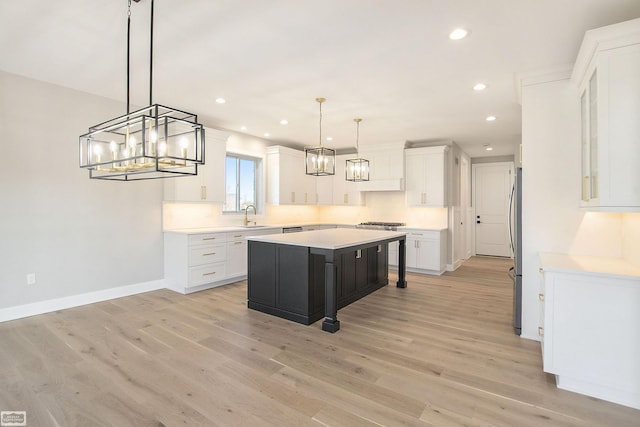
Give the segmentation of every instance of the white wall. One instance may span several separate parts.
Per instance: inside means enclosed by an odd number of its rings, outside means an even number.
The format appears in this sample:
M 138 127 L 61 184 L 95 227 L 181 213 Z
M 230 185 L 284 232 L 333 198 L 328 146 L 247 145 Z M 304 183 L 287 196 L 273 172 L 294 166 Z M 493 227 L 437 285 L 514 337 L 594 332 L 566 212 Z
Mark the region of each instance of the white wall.
M 128 183 L 89 180 L 87 171 L 78 168 L 78 137 L 92 125 L 123 114 L 126 107 L 121 103 L 0 71 L 0 151 L 3 157 L 0 172 L 0 197 L 2 205 L 0 212 L 0 308 L 9 307 L 162 279 L 163 243 L 161 225 L 162 184 L 160 180 Z M 37 284 L 26 285 L 27 273 L 36 273 Z
M 632 214 L 585 212 L 579 208 L 580 189 L 580 107 L 577 89 L 569 82 L 568 78 L 544 83 L 527 84 L 523 81 L 522 94 L 523 194 L 523 337 L 537 339 L 538 312 L 539 271 L 538 252 L 556 252 L 585 255 L 623 257 L 640 265 L 640 214 Z

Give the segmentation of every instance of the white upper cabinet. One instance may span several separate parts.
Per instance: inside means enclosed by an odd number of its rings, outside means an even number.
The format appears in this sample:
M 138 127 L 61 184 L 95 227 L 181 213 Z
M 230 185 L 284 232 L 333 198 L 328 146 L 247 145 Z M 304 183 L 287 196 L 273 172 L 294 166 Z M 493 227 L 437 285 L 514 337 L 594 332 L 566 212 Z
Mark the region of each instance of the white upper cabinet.
M 359 182 L 346 181 L 346 160 L 355 158 L 355 154 L 348 155 L 342 155 L 336 156 L 336 173 L 334 177 L 332 192 L 332 205 L 362 205 L 364 202 L 364 196 L 361 192 Z M 320 188 L 322 181 L 320 178 L 318 181 L 318 192 L 320 195 Z
M 437 207 L 447 207 L 447 188 L 446 183 L 448 146 L 437 146 L 433 147 L 414 148 L 405 150 L 406 164 L 406 195 L 407 205 L 412 206 Z
M 304 152 L 286 147 L 280 146 L 267 147 L 267 203 L 275 205 L 315 205 L 318 199 L 316 191 L 316 177 L 305 174 L 305 169 Z
M 230 133 L 214 129 L 205 128 L 205 164 L 198 166 L 198 176 L 188 176 L 165 179 L 163 183 L 164 187 L 164 200 L 171 202 L 224 202 L 225 196 L 225 187 L 224 189 L 225 172 L 226 142 Z
M 579 86 L 581 109 L 581 150 L 582 154 L 581 207 L 606 211 L 640 211 L 640 115 L 640 18 L 586 32 L 573 72 L 572 81 Z
M 404 191 L 404 148 L 405 142 L 400 143 L 394 143 L 380 144 L 373 147 L 360 148 L 359 153 L 361 158 L 369 160 L 370 164 L 370 181 L 357 183 L 361 191 Z

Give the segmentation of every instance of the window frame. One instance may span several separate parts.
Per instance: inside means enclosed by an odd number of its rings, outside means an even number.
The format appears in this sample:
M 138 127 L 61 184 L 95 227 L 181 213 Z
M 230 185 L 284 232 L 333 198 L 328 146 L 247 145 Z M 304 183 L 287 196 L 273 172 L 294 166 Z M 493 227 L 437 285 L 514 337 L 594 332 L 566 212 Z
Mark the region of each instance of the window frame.
M 259 185 L 261 181 L 261 175 L 263 158 L 231 152 L 226 152 L 225 157 L 225 172 L 224 177 L 225 201 L 222 206 L 222 213 L 231 215 L 238 214 L 244 214 L 245 209 L 240 208 L 240 188 L 241 184 L 240 175 L 240 160 L 250 161 L 254 163 L 254 174 L 253 178 L 254 192 L 254 204 L 256 207 L 257 212 L 255 213 L 261 212 L 261 204 L 259 199 L 261 192 Z M 225 210 L 227 197 L 227 179 L 226 166 L 229 158 L 235 159 L 236 167 L 236 172 L 235 176 L 236 180 L 236 195 L 233 210 Z

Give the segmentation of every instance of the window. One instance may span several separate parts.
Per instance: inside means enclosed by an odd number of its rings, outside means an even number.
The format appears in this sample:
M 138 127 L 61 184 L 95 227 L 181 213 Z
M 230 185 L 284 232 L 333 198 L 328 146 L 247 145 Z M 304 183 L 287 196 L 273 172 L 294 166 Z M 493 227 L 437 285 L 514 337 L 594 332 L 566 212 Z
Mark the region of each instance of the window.
M 227 154 L 225 166 L 225 202 L 223 208 L 223 212 L 241 212 L 249 205 L 257 206 L 257 190 L 258 174 L 260 163 L 259 159 L 232 154 Z

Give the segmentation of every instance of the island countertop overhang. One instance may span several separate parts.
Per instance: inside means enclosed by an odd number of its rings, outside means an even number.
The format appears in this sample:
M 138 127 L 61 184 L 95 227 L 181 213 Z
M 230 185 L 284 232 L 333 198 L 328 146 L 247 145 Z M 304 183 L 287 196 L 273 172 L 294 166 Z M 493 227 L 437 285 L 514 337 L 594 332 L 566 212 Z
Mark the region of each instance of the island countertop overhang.
M 322 249 L 335 250 L 368 244 L 387 240 L 390 241 L 397 240 L 407 235 L 407 232 L 397 231 L 391 231 L 360 229 L 327 229 L 285 234 L 279 234 L 256 236 L 248 236 L 246 240 L 269 243 L 299 246 Z

